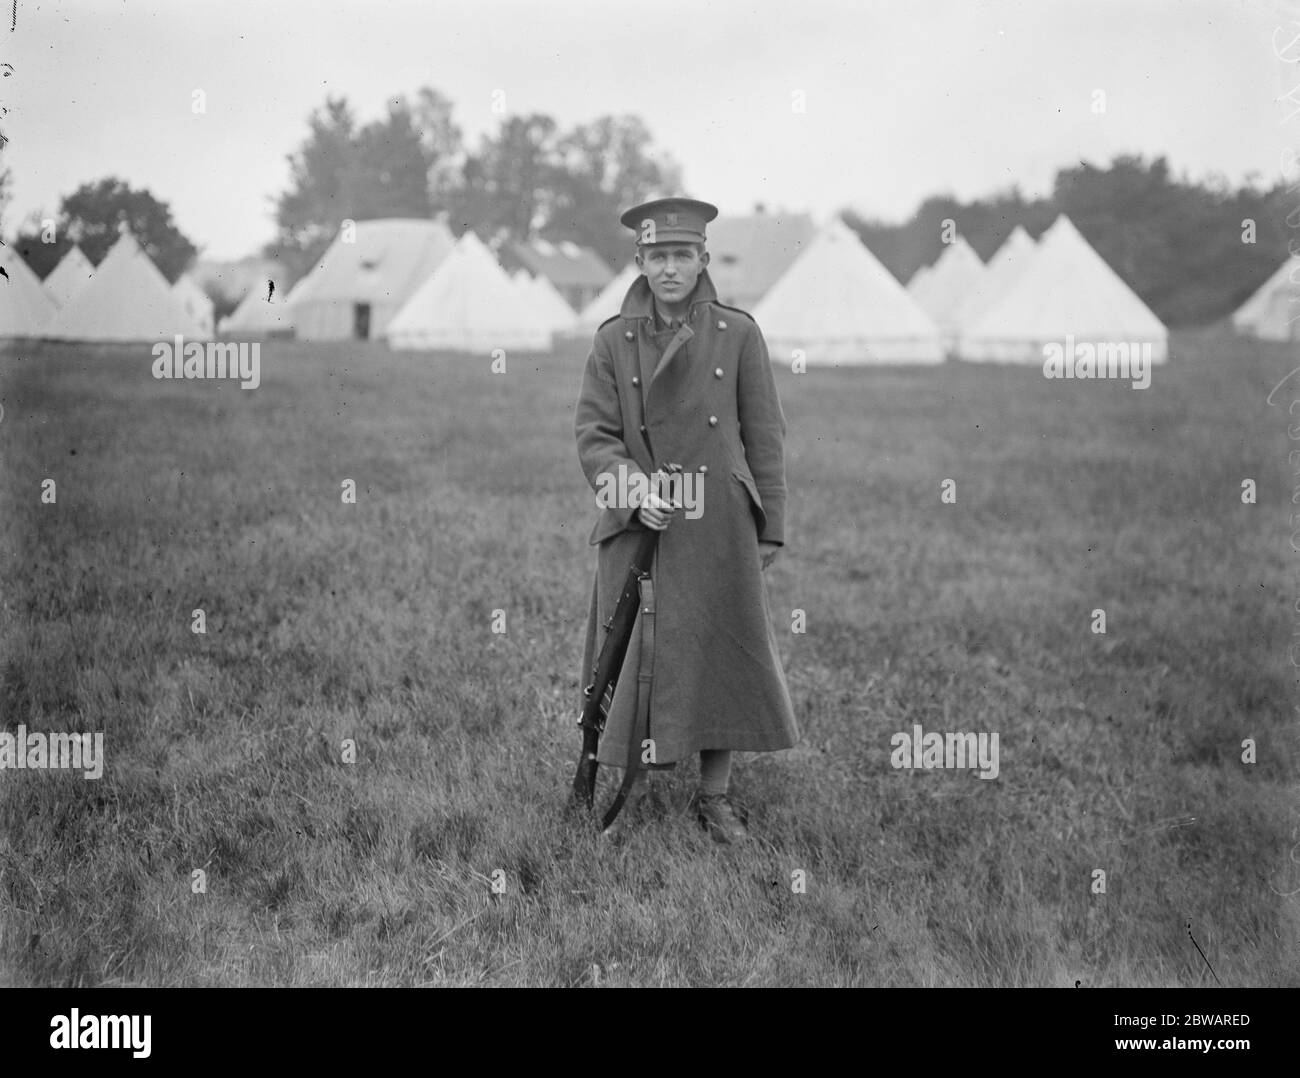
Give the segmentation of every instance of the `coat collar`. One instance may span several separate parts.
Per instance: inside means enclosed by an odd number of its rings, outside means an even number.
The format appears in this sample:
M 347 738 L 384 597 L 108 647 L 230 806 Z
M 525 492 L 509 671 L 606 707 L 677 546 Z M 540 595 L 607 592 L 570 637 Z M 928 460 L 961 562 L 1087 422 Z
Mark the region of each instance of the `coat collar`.
M 716 290 L 706 268 L 702 270 L 689 301 L 687 316 L 674 336 L 656 362 L 650 350 L 643 348 L 638 349 L 638 365 L 646 390 L 684 345 L 695 334 L 690 325 L 700 304 L 718 301 Z M 620 316 L 626 319 L 642 319 L 653 323 L 654 315 L 654 298 L 644 275 L 640 275 L 633 283 L 625 296 Z
M 620 313 L 622 318 L 643 319 L 654 319 L 654 298 L 644 274 L 640 274 L 633 283 L 625 296 Z M 701 272 L 690 298 L 687 316 L 687 322 L 693 317 L 697 304 L 718 301 L 715 287 L 705 267 Z

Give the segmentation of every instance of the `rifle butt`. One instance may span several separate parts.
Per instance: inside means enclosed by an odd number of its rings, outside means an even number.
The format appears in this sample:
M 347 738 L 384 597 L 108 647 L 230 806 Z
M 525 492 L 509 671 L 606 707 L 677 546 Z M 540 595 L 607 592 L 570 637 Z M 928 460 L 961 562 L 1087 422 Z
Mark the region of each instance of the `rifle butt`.
M 596 779 L 598 770 L 597 753 L 597 734 L 593 731 L 584 730 L 584 740 L 582 752 L 573 780 L 572 799 L 575 805 L 589 811 L 593 807 Z

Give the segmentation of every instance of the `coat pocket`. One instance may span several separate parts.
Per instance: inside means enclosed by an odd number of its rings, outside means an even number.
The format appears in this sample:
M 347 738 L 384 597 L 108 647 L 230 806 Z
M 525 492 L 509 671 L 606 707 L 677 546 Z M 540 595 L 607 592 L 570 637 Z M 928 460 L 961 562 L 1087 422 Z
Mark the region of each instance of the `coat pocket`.
M 732 470 L 733 477 L 739 481 L 749 496 L 758 526 L 760 535 L 766 526 L 766 515 L 763 509 L 761 500 L 753 477 L 747 473 L 739 470 Z

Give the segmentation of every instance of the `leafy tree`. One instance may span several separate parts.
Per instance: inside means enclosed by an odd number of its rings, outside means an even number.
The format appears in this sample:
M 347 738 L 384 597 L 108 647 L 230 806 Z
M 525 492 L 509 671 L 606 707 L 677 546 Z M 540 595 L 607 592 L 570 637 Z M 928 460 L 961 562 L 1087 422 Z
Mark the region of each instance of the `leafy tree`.
M 344 98 L 327 98 L 324 107 L 315 111 L 309 121 L 309 134 L 296 153 L 290 155 L 291 185 L 277 200 L 277 236 L 263 253 L 285 264 L 295 280 L 311 269 L 335 237 L 343 221 L 398 217 L 430 218 L 432 211 L 429 176 L 434 164 L 455 147 L 460 134 L 448 125 L 443 100 L 431 90 L 423 90 L 414 107 L 400 97 L 390 102 L 386 117 L 358 129 L 352 110 Z
M 1186 176 L 1173 177 L 1164 156 L 1147 163 L 1141 156 L 1120 155 L 1105 170 L 1084 164 L 1057 172 L 1052 201 L 1059 212 L 1066 213 L 1109 265 L 1169 324 L 1207 323 L 1232 312 L 1285 258 L 1284 214 L 1270 192 L 1234 192 L 1223 177 L 1212 175 L 1198 183 Z M 1256 244 L 1243 244 L 1241 220 L 1255 219 L 1258 229 Z
M 289 156 L 291 185 L 277 200 L 277 236 L 265 249 L 265 254 L 284 263 L 295 279 L 306 273 L 318 260 L 337 232 L 342 221 L 353 216 L 351 186 L 354 166 L 355 120 L 345 98 L 327 98 L 325 106 L 315 111 L 309 119 L 309 135 L 297 152 Z
M 82 185 L 62 200 L 56 220 L 57 243 L 44 244 L 37 220 L 29 221 L 15 242 L 36 272 L 46 274 L 73 243 L 77 243 L 96 266 L 119 237 L 119 227 L 124 224 L 166 278 L 173 282 L 194 260 L 199 250 L 174 224 L 168 204 L 158 200 L 146 189 L 134 189 L 116 176 Z
M 400 99 L 391 103 L 387 119 L 369 124 L 359 132 L 353 142 L 351 166 L 347 174 L 353 218 L 359 220 L 393 217 L 430 218 L 431 212 L 428 185 L 428 174 L 431 164 L 407 103 Z
M 559 156 L 554 176 L 552 198 L 542 235 L 553 240 L 571 239 L 594 248 L 611 266 L 620 267 L 630 259 L 632 247 L 627 230 L 618 222 L 622 212 L 631 206 L 651 198 L 683 193 L 680 167 L 666 154 L 654 152 L 651 133 L 639 116 L 603 116 L 588 124 L 578 126 L 556 143 Z
M 42 227 L 42 213 L 33 211 L 18 229 L 12 243 L 36 275 L 44 279 L 72 246 L 72 242 L 62 233 L 56 233 L 53 242 L 44 242 L 48 233 Z
M 428 162 L 427 182 L 430 205 L 435 213 L 449 210 L 448 195 L 455 188 L 462 173 L 465 157 L 462 132 L 452 119 L 454 107 L 450 99 L 426 85 L 417 91 L 411 110 L 413 122 Z
M 540 114 L 506 117 L 495 136 L 484 136 L 479 151 L 467 158 L 461 170 L 461 184 L 448 192 L 445 200 L 454 231 L 459 234 L 469 228 L 484 237 L 503 231 L 516 240 L 532 236 L 544 222 L 544 211 L 556 173 L 557 126 L 553 118 Z
M 629 243 L 617 216 L 628 206 L 647 198 L 680 191 L 680 170 L 668 158 L 652 153 L 650 133 L 637 117 L 604 117 L 564 133 L 551 117 L 539 113 L 506 117 L 496 132 L 484 136 L 475 151 L 467 152 L 449 98 L 426 86 L 410 101 L 394 99 L 384 120 L 359 128 L 345 99 L 330 99 L 310 117 L 308 137 L 290 158 L 291 184 L 277 199 L 277 237 L 263 252 L 287 265 L 297 278 L 318 261 L 343 220 L 393 216 L 429 217 L 442 212 L 456 236 L 471 228 L 485 239 L 500 236 L 523 240 L 538 236 L 590 245 L 616 265 L 628 260 Z

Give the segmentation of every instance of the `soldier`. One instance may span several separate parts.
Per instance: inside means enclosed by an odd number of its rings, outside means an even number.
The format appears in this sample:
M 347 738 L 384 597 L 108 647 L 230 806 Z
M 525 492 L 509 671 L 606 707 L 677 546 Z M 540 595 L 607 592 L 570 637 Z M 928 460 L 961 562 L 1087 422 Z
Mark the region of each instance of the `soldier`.
M 645 203 L 622 214 L 621 222 L 636 233 L 638 277 L 625 296 L 620 313 L 598 327 L 576 408 L 575 430 L 580 463 L 591 487 L 606 497 L 589 541 L 599 549 L 586 637 L 582 677 L 589 675 L 602 638 L 600 628 L 611 615 L 640 534 L 647 528 L 660 531 L 652 576 L 655 599 L 653 669 L 645 731 L 635 731 L 639 637 L 634 633 L 598 753 L 601 765 L 624 766 L 631 738 L 640 732 L 657 769 L 699 754 L 701 783 L 694 802 L 701 824 L 717 842 L 742 842 L 747 827 L 728 797 L 732 751 L 773 751 L 793 747 L 799 735 L 773 631 L 764 574 L 784 543 L 785 484 L 783 450 L 785 424 L 763 335 L 748 313 L 720 303 L 708 272 L 705 226 L 719 211 L 705 202 L 674 197 Z M 672 500 L 647 488 L 670 462 L 684 469 L 675 491 L 692 495 L 693 504 L 674 510 Z M 628 805 L 645 794 L 649 773 L 641 770 Z M 609 491 L 622 490 L 627 497 L 611 501 Z

